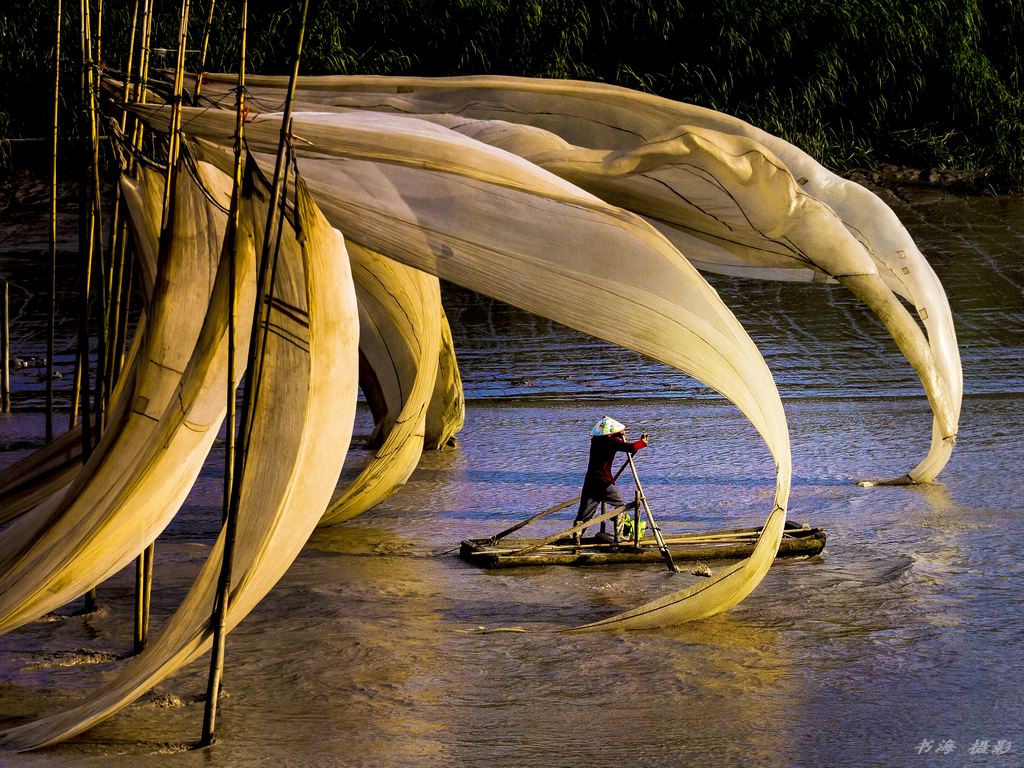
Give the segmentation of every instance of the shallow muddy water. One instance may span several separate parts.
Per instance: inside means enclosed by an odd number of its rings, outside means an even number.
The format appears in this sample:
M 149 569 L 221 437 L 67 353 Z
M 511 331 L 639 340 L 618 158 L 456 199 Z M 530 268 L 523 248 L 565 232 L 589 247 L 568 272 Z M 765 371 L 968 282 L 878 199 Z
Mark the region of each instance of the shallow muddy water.
M 577 493 L 592 423 L 606 412 L 653 437 L 636 461 L 647 496 L 665 529 L 710 529 L 762 524 L 770 509 L 775 478 L 769 452 L 737 410 L 681 374 L 487 299 L 448 288 L 445 296 L 469 401 L 459 450 L 427 454 L 410 482 L 383 505 L 346 525 L 318 531 L 283 580 L 230 637 L 218 744 L 204 752 L 180 751 L 199 738 L 207 662 L 194 664 L 112 719 L 63 746 L 25 755 L 0 754 L 0 764 L 16 766 L 465 766 L 686 765 L 731 766 L 1024 766 L 1022 611 L 1024 588 L 1024 446 L 1024 200 L 961 199 L 930 193 L 891 202 L 940 276 L 952 305 L 963 360 L 965 393 L 958 445 L 938 485 L 860 488 L 856 479 L 900 475 L 925 455 L 931 416 L 915 375 L 877 321 L 843 289 L 711 279 L 763 351 L 785 401 L 793 441 L 794 480 L 789 517 L 827 529 L 827 550 L 812 559 L 778 561 L 752 596 L 723 615 L 668 630 L 565 636 L 560 630 L 622 610 L 695 578 L 654 567 L 536 568 L 489 572 L 465 564 L 446 551 Z M 56 710 L 98 683 L 130 646 L 131 572 L 100 587 L 101 613 L 32 624 L 0 638 L 0 726 Z M 220 522 L 219 456 L 216 450 L 185 508 L 157 544 L 154 628 L 178 605 Z M 0 418 L 0 465 L 7 465 L 41 443 L 38 385 L 27 378 L 20 383 L 21 410 Z M 38 354 L 38 334 L 24 321 L 14 329 L 15 353 Z M 0 259 L 30 284 L 34 262 L 24 253 Z M 571 508 L 539 530 L 569 525 Z M 356 450 L 345 473 L 354 472 L 367 453 Z M 369 432 L 369 416 L 361 410 L 358 433 Z M 477 628 L 525 630 L 479 634 Z

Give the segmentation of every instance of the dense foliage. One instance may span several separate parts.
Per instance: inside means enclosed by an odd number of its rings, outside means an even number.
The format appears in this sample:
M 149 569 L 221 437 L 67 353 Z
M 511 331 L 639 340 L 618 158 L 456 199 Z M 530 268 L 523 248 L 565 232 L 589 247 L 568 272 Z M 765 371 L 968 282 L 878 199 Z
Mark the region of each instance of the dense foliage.
M 1001 189 L 1024 189 L 1024 1 L 1011 0 L 774 0 L 665 1 L 611 0 L 312 0 L 303 69 L 307 73 L 362 73 L 439 75 L 493 73 L 602 80 L 704 105 L 742 118 L 797 144 L 839 172 L 883 162 L 957 170 Z M 52 117 L 52 56 L 55 0 L 5 0 L 0 25 L 0 137 L 41 137 L 49 134 Z M 286 73 L 299 15 L 299 1 L 251 0 L 250 72 Z M 101 44 L 104 61 L 113 69 L 124 68 L 133 0 L 104 0 Z M 62 93 L 68 131 L 79 109 L 78 3 L 64 12 Z M 221 1 L 216 11 L 207 70 L 233 70 L 239 3 Z M 181 5 L 158 2 L 155 48 L 174 45 Z M 208 0 L 195 0 L 188 47 L 198 49 Z

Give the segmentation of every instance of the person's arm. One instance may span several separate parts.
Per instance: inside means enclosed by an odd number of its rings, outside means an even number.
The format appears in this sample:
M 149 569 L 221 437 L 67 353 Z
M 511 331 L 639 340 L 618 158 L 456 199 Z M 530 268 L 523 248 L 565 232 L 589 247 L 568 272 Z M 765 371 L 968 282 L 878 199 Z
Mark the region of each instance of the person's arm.
M 647 441 L 643 437 L 639 440 L 630 442 L 616 435 L 612 436 L 615 444 L 615 450 L 625 452 L 632 455 L 648 445 Z

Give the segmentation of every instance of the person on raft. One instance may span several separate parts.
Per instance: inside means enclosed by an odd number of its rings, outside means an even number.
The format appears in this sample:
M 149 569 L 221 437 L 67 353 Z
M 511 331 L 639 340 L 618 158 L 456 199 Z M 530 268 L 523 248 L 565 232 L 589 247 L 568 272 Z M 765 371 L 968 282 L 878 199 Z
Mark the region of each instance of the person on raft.
M 625 502 L 612 476 L 612 463 L 617 452 L 623 452 L 632 455 L 648 445 L 647 433 L 643 433 L 638 441 L 628 442 L 625 438 L 625 425 L 605 415 L 597 423 L 592 430 L 589 460 L 582 488 L 579 508 L 573 525 L 584 522 L 594 516 L 601 502 L 608 502 L 614 507 L 623 506 Z M 582 537 L 583 530 L 573 535 L 577 544 Z

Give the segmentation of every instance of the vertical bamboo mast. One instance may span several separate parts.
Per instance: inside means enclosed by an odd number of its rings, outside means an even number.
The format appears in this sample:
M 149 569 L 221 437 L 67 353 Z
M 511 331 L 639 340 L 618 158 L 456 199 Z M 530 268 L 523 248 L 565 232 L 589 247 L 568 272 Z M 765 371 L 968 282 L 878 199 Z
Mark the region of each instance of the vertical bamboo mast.
M 278 203 L 284 183 L 283 174 L 285 153 L 289 143 L 292 106 L 304 39 L 309 1 L 303 0 L 297 43 L 281 127 L 273 184 L 268 204 L 268 216 L 258 270 L 256 299 L 253 314 L 253 326 L 249 344 L 241 419 L 240 447 L 236 449 L 229 504 L 226 511 L 224 551 L 213 620 L 214 630 L 214 652 L 211 657 L 211 672 L 201 745 L 211 744 L 215 733 L 216 705 L 223 673 L 223 655 L 227 631 L 225 622 L 229 606 L 233 561 L 240 497 L 256 401 L 259 391 L 259 359 L 265 349 L 264 337 L 266 329 L 264 302 L 269 287 L 268 280 L 272 232 L 277 228 Z M 239 113 L 236 117 L 236 126 L 243 116 L 239 104 Z
M 224 524 L 233 519 L 230 513 L 234 484 L 235 439 L 236 421 L 235 399 L 236 383 L 234 378 L 235 358 L 236 310 L 235 282 L 236 276 L 236 245 L 242 177 L 242 152 L 244 140 L 245 93 L 245 69 L 247 54 L 247 0 L 242 0 L 239 51 L 239 67 L 236 97 L 236 119 L 234 135 L 234 171 L 231 202 L 223 249 L 229 264 L 228 352 L 225 431 L 224 495 Z M 200 745 L 207 746 L 213 742 L 221 681 L 223 674 L 228 596 L 231 575 L 230 568 L 235 533 L 233 529 L 225 534 L 231 541 L 231 550 L 225 549 L 221 577 L 212 615 L 213 635 L 206 703 Z M 214 3 L 210 2 L 211 16 Z M 197 80 L 197 93 L 201 84 Z
M 160 240 L 160 264 L 165 263 L 171 244 L 171 217 L 180 151 L 180 132 L 182 100 L 190 0 L 182 0 L 179 29 L 174 88 L 172 96 L 172 109 L 165 184 L 162 205 Z M 141 604 L 141 616 L 137 618 L 136 639 L 137 650 L 145 647 L 148 637 L 152 575 L 155 552 L 155 541 L 143 553 L 141 564 L 142 575 Z M 148 52 L 148 34 L 146 47 Z M 148 55 L 145 60 L 148 66 Z
M 95 211 L 91 199 L 93 173 L 90 164 L 93 157 L 93 146 L 97 143 L 95 115 L 93 108 L 93 78 L 89 0 L 80 0 L 81 86 L 83 105 L 86 115 L 81 132 L 83 170 L 81 175 L 79 201 L 79 245 L 81 308 L 77 356 L 73 392 L 73 404 L 69 428 L 73 428 L 77 420 L 79 406 L 81 411 L 83 448 L 83 461 L 87 460 L 92 448 L 92 420 L 90 402 L 89 323 L 89 298 L 91 291 L 91 281 L 93 249 L 95 238 Z
M 166 177 L 162 206 L 160 237 L 160 265 L 165 264 L 171 245 L 171 218 L 180 149 L 180 135 L 182 100 L 189 14 L 190 5 L 189 0 L 182 0 L 179 29 L 177 55 L 170 127 Z M 135 642 L 136 650 L 142 650 L 148 639 L 149 617 L 155 547 L 155 541 L 143 553 L 141 564 L 141 589 L 137 593 L 137 614 Z
M 215 8 L 216 0 L 209 0 L 207 15 L 205 22 L 200 52 L 199 66 L 197 67 L 194 96 L 197 103 L 202 89 L 204 72 Z M 247 24 L 243 18 L 242 23 L 243 28 Z
M 161 252 L 170 247 L 170 234 L 169 229 L 173 192 L 176 183 L 178 159 L 180 154 L 180 134 L 186 48 L 187 44 L 187 33 L 190 4 L 189 0 L 182 0 L 182 5 L 179 28 L 178 45 L 172 100 L 172 106 L 167 163 L 166 181 L 163 198 L 161 225 Z
M 79 387 L 82 400 L 82 462 L 88 461 L 96 440 L 93 431 L 92 404 L 89 399 L 89 296 L 91 292 L 92 266 L 99 224 L 99 128 L 96 118 L 96 71 L 92 45 L 91 11 L 88 0 L 82 0 L 82 56 L 83 96 L 89 134 L 86 145 L 86 178 L 90 180 L 89 190 L 81 200 L 86 219 L 85 228 L 79 227 L 79 251 L 85 238 L 85 257 L 82 261 L 82 317 L 79 329 L 78 371 L 81 375 L 75 377 L 75 384 Z M 85 596 L 82 612 L 90 613 L 97 609 L 96 590 L 94 586 Z M 101 361 L 101 355 L 97 355 L 97 362 Z M 98 413 L 95 426 L 99 426 Z
M 82 306 L 79 333 L 78 365 L 75 380 L 81 399 L 82 445 L 82 461 L 87 461 L 95 444 L 92 406 L 90 398 L 89 315 L 89 302 L 94 252 L 97 236 L 99 204 L 98 161 L 98 148 L 99 144 L 95 92 L 95 65 L 91 27 L 91 11 L 88 0 L 81 0 L 82 57 L 83 75 L 83 106 L 86 112 L 88 133 L 83 150 L 86 168 L 81 184 L 86 185 L 85 179 L 89 179 L 88 191 L 80 196 L 80 224 L 79 237 L 82 265 Z M 85 596 L 83 612 L 89 613 L 97 609 L 96 590 L 95 586 Z M 83 215 L 86 223 L 81 223 Z
M 147 100 L 147 90 L 149 63 L 151 48 L 152 16 L 152 0 L 143 0 L 142 43 L 139 64 L 138 79 L 134 86 L 133 95 L 133 100 L 144 104 Z M 135 120 L 132 136 L 133 147 L 140 150 L 143 134 L 143 124 L 141 120 Z M 129 163 L 130 170 L 134 171 L 135 162 L 134 156 Z
M 115 197 L 112 218 L 110 251 L 111 261 L 107 286 L 109 301 L 105 317 L 105 324 L 108 341 L 105 368 L 105 396 L 108 400 L 120 371 L 123 351 L 123 341 L 119 336 L 119 320 L 125 287 L 124 282 L 127 233 L 127 223 L 125 218 L 120 184 L 115 182 Z M 126 104 L 129 98 L 130 80 L 134 65 L 137 27 L 139 19 L 140 1 L 135 0 L 130 27 L 128 52 L 125 70 L 129 74 L 125 77 L 122 92 L 122 102 Z M 127 109 L 125 105 L 121 111 L 119 122 L 120 134 L 124 135 L 127 122 Z M 120 174 L 125 171 L 124 153 L 117 153 Z
M 132 100 L 142 103 L 146 102 L 146 84 L 148 76 L 148 65 L 152 19 L 151 0 L 143 0 L 143 7 L 138 70 L 136 78 L 132 85 Z M 129 302 L 125 301 L 120 308 L 117 329 L 118 346 L 122 359 L 127 333 Z M 136 149 L 141 149 L 143 132 L 141 121 L 135 119 L 131 130 L 132 146 Z M 125 284 L 130 284 L 132 261 L 128 260 L 125 266 L 126 273 L 124 279 Z M 128 172 L 133 175 L 136 165 L 134 154 L 128 161 Z
M 151 592 L 148 586 L 147 574 L 151 574 L 153 547 L 149 546 L 136 560 L 136 594 L 133 649 L 136 654 L 145 647 L 148 631 L 148 604 L 146 596 Z M 137 79 L 133 86 L 133 101 L 145 102 L 152 20 L 152 9 L 151 0 L 143 0 L 143 13 L 141 23 L 141 42 L 138 65 Z M 142 123 L 136 119 L 132 133 L 132 145 L 137 151 L 142 145 Z M 118 338 L 123 340 L 126 335 L 127 315 L 127 302 L 118 322 Z M 134 154 L 129 162 L 129 172 L 133 174 L 136 162 Z
M 259 398 L 259 385 L 262 374 L 262 362 L 266 339 L 265 335 L 256 333 L 256 328 L 263 328 L 267 320 L 265 313 L 269 312 L 269 306 L 264 299 L 271 282 L 268 274 L 272 244 L 277 242 L 280 224 L 277 201 L 281 198 L 284 181 L 285 154 L 290 142 L 291 116 L 303 42 L 308 8 L 308 0 L 303 0 L 303 6 L 297 48 L 289 83 L 280 127 L 278 152 L 276 157 L 258 276 L 254 329 L 251 339 L 251 353 L 255 353 L 256 368 L 248 367 L 247 395 L 251 393 L 253 398 Z M 243 408 L 242 429 L 242 452 L 241 461 L 244 462 L 248 451 L 248 438 L 251 428 L 254 408 Z M 250 363 L 254 362 L 253 354 L 250 354 Z M 259 350 L 252 346 L 258 342 Z
M 103 74 L 101 45 L 102 37 L 103 0 L 96 0 L 96 30 L 93 60 L 93 78 L 92 99 L 90 107 L 94 124 L 92 177 L 95 229 L 96 267 L 98 272 L 97 339 L 95 394 L 93 400 L 96 417 L 96 443 L 104 428 L 107 402 L 107 348 L 109 344 L 106 320 L 109 304 L 109 264 L 104 247 L 103 228 L 101 171 L 99 159 L 99 107 L 101 84 Z
M 47 443 L 53 440 L 53 386 L 55 342 L 56 290 L 57 167 L 59 121 L 60 65 L 62 13 L 62 0 L 57 0 L 56 13 L 56 25 L 54 49 L 54 87 L 52 133 L 49 248 L 50 258 L 49 306 L 47 330 L 47 371 L 45 437 Z

